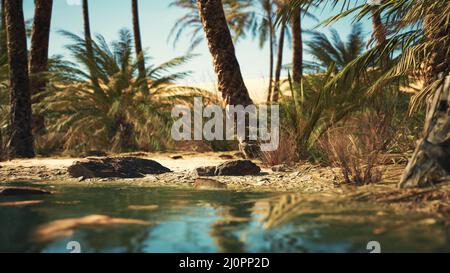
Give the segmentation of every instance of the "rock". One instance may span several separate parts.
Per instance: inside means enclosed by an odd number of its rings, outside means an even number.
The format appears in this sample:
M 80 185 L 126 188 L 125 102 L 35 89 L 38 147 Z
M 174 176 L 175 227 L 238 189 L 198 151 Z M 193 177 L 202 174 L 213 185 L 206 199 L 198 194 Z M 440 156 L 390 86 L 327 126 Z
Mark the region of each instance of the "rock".
M 148 174 L 163 174 L 171 171 L 157 162 L 152 160 L 130 157 L 126 157 L 122 158 L 107 158 L 89 159 L 82 161 L 75 162 L 75 163 L 67 169 L 70 176 L 77 178 L 83 177 L 84 179 L 97 178 L 141 178 Z
M 270 184 L 270 180 L 267 178 L 261 178 L 263 179 L 258 179 L 256 185 L 259 186 L 263 186 L 269 184 Z
M 248 160 L 238 160 L 236 161 L 229 161 L 222 164 L 217 167 L 216 166 L 215 175 L 218 176 L 236 176 L 255 175 L 259 175 L 261 171 L 260 167 L 253 163 L 252 161 Z
M 85 153 L 83 157 L 87 158 L 88 157 L 106 157 L 107 155 L 107 153 L 103 151 L 99 151 L 93 150 L 91 151 L 89 151 Z
M 194 183 L 194 185 L 195 189 L 202 190 L 209 190 L 226 189 L 227 187 L 228 186 L 224 183 L 211 179 L 197 178 Z
M 171 156 L 170 158 L 174 160 L 184 159 L 183 158 L 183 156 L 177 155 L 175 156 Z
M 222 154 L 224 155 L 220 155 L 219 158 L 227 160 L 230 160 L 234 158 L 232 155 Z
M 6 186 L 4 187 L 0 187 L 0 196 L 13 196 L 34 195 L 47 195 L 52 194 L 52 192 L 42 189 L 30 187 L 12 187 Z
M 281 165 L 277 165 L 272 167 L 271 170 L 274 172 L 284 172 L 288 171 L 288 169 L 286 165 L 282 164 Z
M 197 176 L 213 176 L 215 175 L 216 167 L 214 166 L 209 166 L 207 167 L 200 167 L 195 169 L 194 172 Z

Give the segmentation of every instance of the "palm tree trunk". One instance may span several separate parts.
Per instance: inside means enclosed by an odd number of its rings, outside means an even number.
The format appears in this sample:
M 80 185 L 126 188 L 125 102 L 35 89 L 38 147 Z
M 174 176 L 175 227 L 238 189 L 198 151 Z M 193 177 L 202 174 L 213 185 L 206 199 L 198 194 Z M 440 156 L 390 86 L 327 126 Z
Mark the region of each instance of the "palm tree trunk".
M 268 99 L 267 99 L 269 102 L 270 100 L 273 88 L 273 83 L 274 63 L 274 27 L 272 17 L 272 10 L 271 8 L 272 6 L 269 0 L 268 6 L 270 7 L 267 12 L 269 27 L 270 34 L 269 35 L 269 40 L 270 46 L 269 44 L 270 55 L 270 59 L 269 66 L 270 64 L 269 75 Z
M 98 79 L 95 72 L 95 69 L 92 67 L 96 65 L 95 62 L 93 46 L 92 39 L 90 24 L 89 9 L 88 0 L 83 0 L 82 5 L 83 19 L 84 33 L 86 46 L 86 50 L 87 56 L 89 60 L 89 68 L 91 80 L 94 87 L 94 90 L 98 91 L 100 89 Z
M 1 24 L 0 35 L 4 35 L 4 37 L 0 37 L 1 38 L 0 43 L 0 50 L 3 52 L 7 50 L 6 32 L 5 9 L 5 0 L 1 0 Z
M 278 102 L 279 99 L 280 85 L 281 74 L 283 61 L 284 43 L 285 38 L 286 26 L 286 22 L 287 21 L 283 20 L 281 26 L 279 39 L 278 46 L 277 61 L 275 75 L 275 86 L 271 100 L 274 102 Z
M 10 121 L 10 132 L 9 157 L 14 158 L 25 158 L 34 157 L 33 138 L 31 127 L 31 121 L 32 117 L 31 108 L 31 99 L 29 82 L 28 67 L 27 44 L 22 0 L 6 0 L 5 5 L 6 25 L 8 45 L 8 58 L 10 78 L 10 96 L 11 100 Z
M 143 91 L 145 94 L 149 94 L 149 90 L 148 85 L 146 74 L 145 61 L 142 48 L 141 36 L 139 20 L 139 14 L 138 1 L 136 0 L 132 0 L 132 8 L 133 26 L 135 46 L 136 55 L 137 55 L 138 64 L 139 78 L 143 81 L 142 85 Z
M 438 80 L 439 84 L 436 92 L 428 104 L 428 108 L 424 131 L 424 136 L 417 146 L 415 151 L 404 173 L 399 185 L 401 188 L 423 186 L 435 182 L 439 182 L 443 177 L 450 176 L 450 118 L 449 114 L 450 110 L 450 60 L 447 53 L 450 43 L 448 39 L 441 39 L 447 36 L 450 31 L 450 24 L 444 22 L 440 32 L 426 33 L 427 39 L 436 41 L 439 40 L 445 41 L 440 45 L 433 48 L 433 56 L 426 62 L 426 86 L 430 86 Z M 424 23 L 425 26 L 431 22 L 431 16 L 425 18 Z
M 301 13 L 301 9 L 299 6 L 294 12 L 292 16 L 292 30 L 293 52 L 293 80 L 296 84 L 300 82 L 303 74 L 303 47 L 302 34 Z
M 48 71 L 48 53 L 52 12 L 52 8 L 53 0 L 35 0 L 35 11 L 31 39 L 30 62 L 30 74 L 31 78 L 30 85 L 30 90 L 33 95 L 37 94 L 45 88 L 46 83 L 46 79 L 38 79 L 34 78 L 35 74 L 37 76 L 41 73 Z
M 377 46 L 381 47 L 385 45 L 387 40 L 387 32 L 385 27 L 382 21 L 381 16 L 379 9 L 375 8 L 372 11 L 372 19 L 373 31 L 373 35 L 376 40 L 377 44 Z M 382 60 L 381 64 L 384 68 L 385 67 L 389 61 L 389 56 L 385 55 Z
M 235 50 L 229 28 L 228 27 L 221 0 L 197 0 L 199 10 L 204 30 L 207 40 L 210 52 L 213 58 L 214 68 L 218 78 L 218 88 L 221 93 L 227 105 L 241 105 L 246 106 L 252 104 L 252 102 L 242 76 L 239 64 L 235 54 Z
M 207 40 L 209 49 L 213 59 L 214 68 L 218 78 L 218 89 L 222 94 L 223 98 L 227 105 L 238 105 L 247 106 L 253 104 L 243 79 L 238 61 L 235 54 L 235 50 L 227 23 L 221 0 L 197 0 L 197 3 L 204 30 Z M 239 138 L 240 149 L 247 158 L 253 158 L 259 156 L 259 146 L 254 142 L 247 139 L 248 133 L 243 139 Z
M 30 62 L 29 66 L 30 80 L 30 91 L 33 96 L 32 103 L 38 103 L 41 99 L 35 96 L 41 92 L 46 88 L 47 80 L 41 74 L 48 71 L 48 55 L 51 21 L 53 0 L 35 0 L 35 11 L 31 39 Z M 45 124 L 44 117 L 41 115 L 34 115 L 33 120 L 33 130 L 35 133 L 45 129 Z
M 5 0 L 1 0 L 1 29 L 4 30 L 5 30 L 6 26 L 5 17 Z
M 385 44 L 387 38 L 386 35 L 386 31 L 385 27 L 382 22 L 380 11 L 376 10 L 373 10 L 372 13 L 372 19 L 373 29 L 373 33 L 378 45 L 382 45 Z

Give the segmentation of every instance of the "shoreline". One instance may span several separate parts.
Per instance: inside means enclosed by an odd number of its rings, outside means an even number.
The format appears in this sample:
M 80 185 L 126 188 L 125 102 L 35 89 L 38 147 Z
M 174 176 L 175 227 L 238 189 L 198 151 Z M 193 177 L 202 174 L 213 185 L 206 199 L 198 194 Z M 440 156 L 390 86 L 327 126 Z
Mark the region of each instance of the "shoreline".
M 405 164 L 392 164 L 385 167 L 384 177 L 381 183 L 359 186 L 346 185 L 339 182 L 339 170 L 310 164 L 298 164 L 285 171 L 276 172 L 263 167 L 260 176 L 216 176 L 211 178 L 227 185 L 227 188 L 222 190 L 241 192 L 256 192 L 298 194 L 308 198 L 312 196 L 320 202 L 333 201 L 341 202 L 350 201 L 356 201 L 390 205 L 393 209 L 431 214 L 445 217 L 450 214 L 450 184 L 446 183 L 434 187 L 422 189 L 398 189 L 397 184 L 405 168 Z M 143 188 L 165 187 L 182 188 L 188 190 L 196 190 L 194 186 L 195 180 L 200 177 L 193 173 L 194 168 L 209 165 L 217 165 L 230 160 L 221 158 L 225 156 L 230 157 L 233 153 L 206 153 L 202 154 L 184 153 L 150 153 L 144 155 L 141 152 L 140 156 L 131 154 L 115 155 L 119 156 L 136 156 L 141 158 L 155 160 L 170 169 L 174 172 L 157 175 L 147 175 L 143 178 L 129 179 L 103 178 L 87 179 L 83 180 L 69 177 L 66 169 L 73 163 L 84 158 L 54 157 L 17 160 L 0 163 L 0 186 L 25 183 L 33 185 L 66 186 L 90 186 L 144 187 Z M 257 165 L 262 166 L 262 162 L 254 161 Z

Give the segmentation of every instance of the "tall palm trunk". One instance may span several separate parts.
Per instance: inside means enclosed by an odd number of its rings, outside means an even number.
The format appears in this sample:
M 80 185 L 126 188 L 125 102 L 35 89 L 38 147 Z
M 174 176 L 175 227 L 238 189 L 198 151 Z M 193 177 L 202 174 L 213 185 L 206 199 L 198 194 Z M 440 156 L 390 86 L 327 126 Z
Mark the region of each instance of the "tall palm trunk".
M 297 7 L 294 12 L 291 19 L 292 25 L 292 31 L 293 53 L 293 78 L 294 82 L 299 83 L 301 80 L 303 73 L 303 46 L 302 35 L 301 12 L 301 7 Z
M 213 59 L 214 68 L 218 78 L 218 87 L 227 105 L 240 105 L 247 106 L 253 104 L 243 79 L 238 61 L 235 54 L 235 50 L 227 23 L 221 0 L 197 0 L 197 3 L 204 30 L 207 40 L 209 49 Z M 249 158 L 258 156 L 259 152 L 259 146 L 245 137 L 244 139 L 239 139 L 241 151 Z
M 385 45 L 387 40 L 387 32 L 386 28 L 383 23 L 381 17 L 381 13 L 379 9 L 375 7 L 372 11 L 372 20 L 373 32 L 373 36 L 376 40 L 377 46 L 381 47 Z M 385 54 L 385 55 L 382 60 L 381 64 L 384 68 L 385 67 L 389 61 L 389 56 Z
M 278 44 L 277 61 L 275 75 L 275 85 L 273 93 L 271 100 L 274 102 L 278 102 L 279 98 L 280 86 L 281 74 L 283 61 L 284 45 L 285 36 L 286 28 L 286 22 L 287 21 L 283 20 L 281 25 L 280 32 L 279 40 Z
M 31 39 L 30 62 L 29 66 L 30 80 L 30 91 L 34 98 L 31 103 L 38 103 L 41 99 L 35 96 L 46 88 L 47 80 L 41 74 L 48 71 L 48 54 L 50 33 L 50 29 L 52 12 L 53 0 L 35 0 L 35 11 Z M 33 115 L 33 130 L 35 133 L 41 131 L 45 126 L 43 115 Z
M 227 105 L 242 105 L 246 106 L 252 104 L 249 94 L 243 79 L 238 61 L 235 54 L 235 50 L 229 28 L 228 27 L 221 0 L 197 0 L 199 10 L 204 30 L 207 40 L 209 49 L 213 59 L 214 68 L 218 78 L 218 88 L 221 93 Z
M 143 54 L 141 38 L 140 26 L 139 21 L 139 14 L 138 1 L 136 0 L 132 0 L 132 8 L 133 26 L 135 46 L 136 56 L 137 54 L 138 64 L 139 78 L 143 80 L 142 87 L 144 93 L 148 95 L 149 91 L 148 84 L 146 75 L 145 60 Z
M 447 37 L 450 32 L 450 24 L 443 19 L 442 24 L 441 31 L 425 33 L 428 40 L 441 41 L 440 45 L 433 48 L 433 54 L 426 64 L 426 86 L 430 86 L 437 81 L 440 82 L 436 92 L 428 104 L 427 116 L 425 121 L 424 136 L 417 146 L 400 182 L 400 187 L 414 187 L 426 185 L 430 182 L 435 182 L 436 178 L 441 178 L 446 176 L 450 176 L 450 110 L 450 61 L 447 50 L 450 46 L 450 39 L 442 39 Z M 433 19 L 440 15 L 434 15 L 430 15 L 424 19 L 424 30 Z
M 5 5 L 5 0 L 1 0 L 1 24 L 0 35 L 4 36 L 2 37 L 0 37 L 0 50 L 3 52 L 7 50 L 6 31 Z
M 381 18 L 381 15 L 379 10 L 374 9 L 372 12 L 372 17 L 373 33 L 378 45 L 382 45 L 385 44 L 387 38 L 386 35 L 386 30 Z
M 89 8 L 88 0 L 83 0 L 82 4 L 83 20 L 84 33 L 86 46 L 86 50 L 87 56 L 89 60 L 89 70 L 92 83 L 94 87 L 94 90 L 98 91 L 100 89 L 99 87 L 99 83 L 97 75 L 96 75 L 94 66 L 96 65 L 95 62 L 91 31 L 90 25 Z
M 9 67 L 11 108 L 10 113 L 10 129 L 9 156 L 12 158 L 23 158 L 34 157 L 33 138 L 31 128 L 31 121 L 32 117 L 31 108 L 31 99 L 28 72 L 28 67 L 27 44 L 22 0 L 5 0 L 5 9 L 6 25 L 8 45 L 8 59 Z
M 269 78 L 268 97 L 268 101 L 270 101 L 271 96 L 273 88 L 273 83 L 274 63 L 274 39 L 275 33 L 272 16 L 272 6 L 270 2 L 270 0 L 268 0 L 268 4 L 267 2 L 268 8 L 267 13 L 270 33 L 269 34 L 269 41 L 270 59 L 269 66 L 270 64 L 269 73 Z

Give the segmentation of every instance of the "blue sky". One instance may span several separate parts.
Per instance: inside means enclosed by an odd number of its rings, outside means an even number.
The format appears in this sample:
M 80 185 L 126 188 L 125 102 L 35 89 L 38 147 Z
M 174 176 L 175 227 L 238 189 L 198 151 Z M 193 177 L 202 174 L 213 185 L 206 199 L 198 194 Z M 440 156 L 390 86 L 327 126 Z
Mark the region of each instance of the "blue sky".
M 183 37 L 175 49 L 167 39 L 170 31 L 176 20 L 184 14 L 185 10 L 174 7 L 169 7 L 171 0 L 140 0 L 141 29 L 144 47 L 152 58 L 150 62 L 158 64 L 175 57 L 186 54 L 189 46 L 189 37 Z M 122 28 L 131 28 L 131 0 L 89 0 L 92 33 L 101 33 L 109 41 L 116 39 L 118 31 Z M 68 55 L 63 46 L 69 42 L 56 31 L 65 30 L 78 34 L 82 34 L 82 15 L 81 6 L 75 4 L 78 0 L 54 0 L 54 4 L 50 51 L 51 55 L 57 54 Z M 269 56 L 267 47 L 260 49 L 257 40 L 248 39 L 239 41 L 236 45 L 236 53 L 245 79 L 265 79 L 268 75 Z M 200 54 L 182 69 L 193 71 L 193 73 L 186 83 L 214 82 L 216 78 L 212 66 L 212 59 L 204 41 L 193 53 Z M 344 37 L 349 33 L 351 20 L 347 19 L 337 23 L 333 27 Z M 33 0 L 24 0 L 25 19 L 31 19 L 33 15 Z M 320 10 L 314 13 L 321 21 L 335 13 L 329 10 Z M 284 64 L 290 63 L 292 54 L 289 48 L 285 49 Z M 318 23 L 305 18 L 303 23 L 305 27 L 311 29 Z M 369 34 L 370 28 L 370 22 L 366 21 L 363 25 Z

